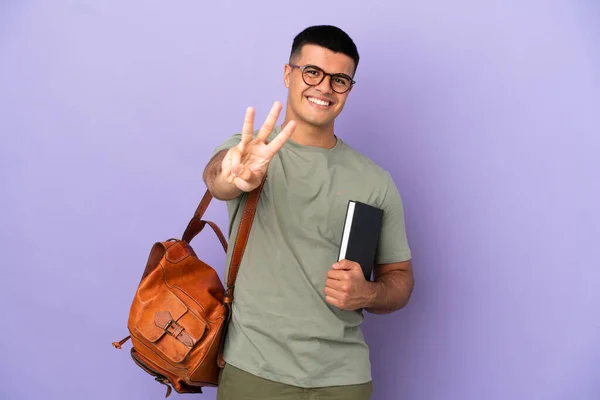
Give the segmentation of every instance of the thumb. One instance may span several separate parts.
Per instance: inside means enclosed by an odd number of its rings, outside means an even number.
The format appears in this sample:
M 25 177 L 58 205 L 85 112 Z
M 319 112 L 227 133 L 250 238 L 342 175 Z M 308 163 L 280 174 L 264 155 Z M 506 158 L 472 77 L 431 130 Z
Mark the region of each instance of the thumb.
M 346 259 L 343 259 L 338 262 L 334 263 L 332 267 L 337 270 L 349 270 L 353 269 L 354 265 L 355 264 L 351 261 Z
M 348 260 L 347 262 L 349 270 L 362 273 L 362 269 L 361 265 L 357 262 L 352 261 Z

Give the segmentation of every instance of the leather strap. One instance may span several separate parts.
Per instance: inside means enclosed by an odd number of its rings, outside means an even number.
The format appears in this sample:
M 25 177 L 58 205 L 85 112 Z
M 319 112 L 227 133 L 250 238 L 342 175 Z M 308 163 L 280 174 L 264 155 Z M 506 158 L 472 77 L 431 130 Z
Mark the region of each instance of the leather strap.
M 224 301 L 230 304 L 233 300 L 233 292 L 235 283 L 240 266 L 242 257 L 248 240 L 250 231 L 257 207 L 258 201 L 266 179 L 266 173 L 261 183 L 258 187 L 248 194 L 235 242 L 231 259 L 227 281 L 226 280 L 227 288 Z M 207 189 L 193 216 L 186 228 L 182 237 L 182 240 L 188 243 L 208 224 L 216 233 L 226 253 L 227 251 L 227 241 L 218 226 L 210 221 L 206 221 L 201 219 L 204 213 L 208 207 L 213 197 Z
M 186 332 L 184 327 L 174 320 L 169 312 L 164 310 L 156 313 L 155 316 L 154 322 L 157 327 L 164 330 L 167 333 L 171 335 L 188 347 L 191 348 L 195 345 L 194 339 Z
M 201 219 L 213 197 L 207 189 L 202 199 L 197 208 L 193 217 L 190 221 L 183 234 L 182 239 L 185 242 L 189 244 L 193 238 L 201 232 L 207 223 L 212 228 L 222 245 L 225 252 L 227 252 L 227 242 L 220 228 L 212 221 L 206 221 Z
M 233 300 L 233 294 L 235 282 L 238 274 L 243 254 L 245 250 L 255 213 L 257 208 L 258 200 L 266 179 L 266 173 L 261 183 L 258 187 L 248 194 L 235 242 L 231 259 L 227 281 L 227 288 L 224 301 L 230 304 Z

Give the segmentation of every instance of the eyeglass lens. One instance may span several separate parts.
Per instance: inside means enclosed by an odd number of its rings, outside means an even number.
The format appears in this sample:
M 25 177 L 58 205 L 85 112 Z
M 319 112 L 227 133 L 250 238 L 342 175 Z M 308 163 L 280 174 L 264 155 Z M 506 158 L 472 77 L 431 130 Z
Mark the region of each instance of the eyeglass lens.
M 302 74 L 305 83 L 312 86 L 320 84 L 323 80 L 325 75 L 323 71 L 315 67 L 307 66 L 304 70 Z M 348 90 L 351 84 L 351 80 L 347 77 L 343 75 L 339 74 L 334 74 L 331 78 L 331 85 L 334 91 L 342 93 Z

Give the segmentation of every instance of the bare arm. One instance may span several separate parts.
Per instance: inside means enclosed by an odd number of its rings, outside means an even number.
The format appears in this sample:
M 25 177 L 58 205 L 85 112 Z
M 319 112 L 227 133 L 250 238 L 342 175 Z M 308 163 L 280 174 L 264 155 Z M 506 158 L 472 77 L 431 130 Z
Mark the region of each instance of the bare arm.
M 414 279 L 411 261 L 410 260 L 402 262 L 380 265 L 375 271 L 375 278 L 374 282 L 370 283 L 371 289 L 371 296 L 365 308 L 366 311 L 375 314 L 385 314 L 393 312 L 404 307 L 408 302 L 414 287 Z
M 243 192 L 237 186 L 227 180 L 223 173 L 222 165 L 223 161 L 229 150 L 226 149 L 219 152 L 210 160 L 203 173 L 203 178 L 208 190 L 216 199 L 223 200 L 229 200 L 237 197 Z

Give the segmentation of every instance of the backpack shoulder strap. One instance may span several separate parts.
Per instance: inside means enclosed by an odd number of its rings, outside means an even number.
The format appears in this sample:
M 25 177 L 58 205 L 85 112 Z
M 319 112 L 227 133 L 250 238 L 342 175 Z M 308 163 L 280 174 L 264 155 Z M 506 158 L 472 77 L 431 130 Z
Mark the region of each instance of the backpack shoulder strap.
M 233 292 L 235 283 L 240 266 L 242 257 L 244 253 L 257 207 L 259 198 L 266 180 L 266 174 L 260 185 L 255 189 L 249 193 L 247 197 L 232 254 L 226 283 L 227 287 L 225 298 L 225 302 L 233 302 Z M 225 251 L 227 251 L 227 241 L 218 226 L 210 221 L 201 220 L 213 197 L 207 189 L 193 216 L 183 234 L 182 240 L 188 243 L 198 234 L 200 233 L 206 224 L 210 225 L 217 235 Z
M 246 246 L 257 207 L 259 198 L 266 179 L 266 174 L 262 182 L 258 187 L 248 194 L 235 242 L 231 258 L 227 280 L 227 285 L 224 302 L 231 303 L 233 300 L 233 295 L 235 283 L 242 259 Z

